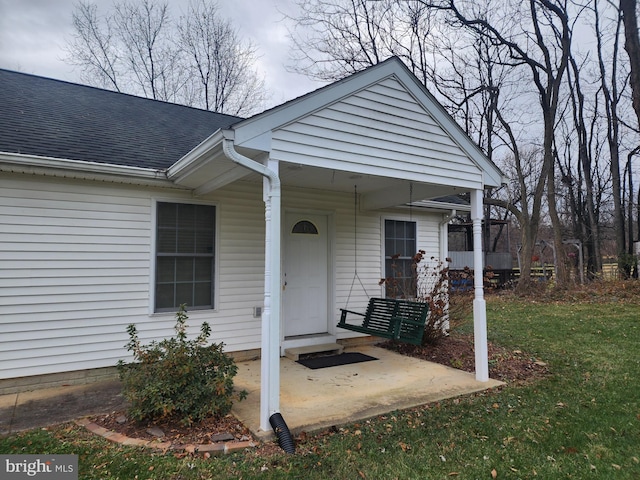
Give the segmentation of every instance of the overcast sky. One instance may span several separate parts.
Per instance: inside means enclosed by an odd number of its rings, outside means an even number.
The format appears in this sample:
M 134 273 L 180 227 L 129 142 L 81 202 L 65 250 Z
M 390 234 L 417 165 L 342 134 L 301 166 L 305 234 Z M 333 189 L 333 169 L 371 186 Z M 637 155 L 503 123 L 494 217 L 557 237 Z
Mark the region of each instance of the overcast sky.
M 0 0 L 0 68 L 12 70 L 79 83 L 79 72 L 62 60 L 65 55 L 64 48 L 67 39 L 72 32 L 71 18 L 75 0 Z M 272 95 L 268 107 L 276 105 L 314 90 L 323 85 L 298 74 L 286 72 L 285 65 L 288 61 L 289 47 L 285 25 L 281 22 L 282 12 L 290 13 L 294 3 L 290 0 L 218 0 L 222 15 L 231 19 L 242 35 L 249 37 L 257 47 L 260 57 L 257 69 L 264 73 L 267 85 Z M 173 17 L 177 17 L 188 5 L 189 0 L 167 0 Z M 100 12 L 113 4 L 110 0 L 102 0 L 98 2 Z

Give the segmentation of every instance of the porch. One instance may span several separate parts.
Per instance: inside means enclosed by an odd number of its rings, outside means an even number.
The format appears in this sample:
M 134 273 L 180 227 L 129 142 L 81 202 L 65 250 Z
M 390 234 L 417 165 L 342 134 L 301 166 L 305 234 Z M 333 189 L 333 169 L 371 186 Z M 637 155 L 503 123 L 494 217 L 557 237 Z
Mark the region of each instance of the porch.
M 442 365 L 406 356 L 375 346 L 367 345 L 347 348 L 347 352 L 359 352 L 376 358 L 378 360 L 313 370 L 284 357 L 280 358 L 280 411 L 293 435 L 303 431 L 312 431 L 357 421 L 401 409 L 405 409 L 496 387 L 503 383 L 492 379 L 484 382 L 477 381 L 473 374 Z M 238 372 L 234 380 L 236 388 L 248 391 L 247 398 L 233 406 L 232 413 L 260 439 L 274 438 L 273 431 L 260 429 L 260 360 L 238 362 Z

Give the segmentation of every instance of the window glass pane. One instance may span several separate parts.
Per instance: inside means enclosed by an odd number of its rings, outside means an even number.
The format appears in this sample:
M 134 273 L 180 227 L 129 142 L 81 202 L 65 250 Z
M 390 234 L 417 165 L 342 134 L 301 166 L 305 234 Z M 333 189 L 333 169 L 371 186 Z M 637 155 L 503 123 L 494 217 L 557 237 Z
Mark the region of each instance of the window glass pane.
M 212 277 L 213 267 L 213 260 L 206 258 L 199 258 L 195 260 L 195 281 L 203 281 L 207 280 L 210 281 Z
M 173 282 L 175 279 L 175 259 L 172 257 L 158 257 L 156 267 L 156 278 L 159 283 L 166 282 Z
M 213 253 L 213 243 L 215 231 L 215 208 L 210 206 L 199 205 L 196 211 L 196 216 L 195 229 L 196 233 L 195 240 L 195 253 Z
M 174 229 L 176 227 L 177 219 L 177 204 L 159 202 L 157 205 L 158 212 L 157 219 L 157 223 L 159 228 L 170 228 Z
M 185 258 L 181 257 L 176 259 L 176 282 L 192 282 L 194 273 L 194 259 L 190 257 Z
M 157 241 L 157 248 L 158 252 L 165 253 L 176 253 L 176 231 L 173 229 L 169 229 L 163 228 L 158 230 Z
M 206 282 L 195 284 L 194 295 L 194 304 L 202 306 L 207 305 L 211 305 L 212 303 L 211 299 L 212 299 L 211 283 Z
M 182 229 L 177 232 L 177 253 L 195 253 L 195 231 Z
M 388 256 L 392 255 L 390 252 L 394 251 L 394 241 L 391 239 L 387 238 L 385 241 L 385 255 Z
M 214 232 L 213 228 L 208 228 L 196 231 L 195 244 L 195 253 L 213 253 L 213 244 Z
M 405 252 L 405 256 L 412 257 L 417 253 L 416 240 L 416 226 L 415 222 L 406 222 L 407 231 L 406 236 L 407 240 Z
M 178 228 L 182 230 L 194 230 L 196 211 L 196 205 L 188 204 L 178 204 Z
M 318 233 L 317 227 L 311 222 L 306 220 L 304 220 L 296 223 L 292 229 L 292 234 L 310 234 L 317 235 Z
M 156 287 L 156 309 L 163 309 L 172 308 L 176 306 L 174 299 L 173 292 L 174 294 L 174 287 L 173 283 L 169 284 L 158 284 Z
M 190 281 L 189 283 L 176 283 L 176 307 L 184 303 L 189 307 L 198 306 L 193 303 L 193 285 Z
M 401 227 L 397 221 L 390 221 L 391 225 L 390 234 L 391 238 L 396 239 L 400 237 L 401 237 L 402 233 Z

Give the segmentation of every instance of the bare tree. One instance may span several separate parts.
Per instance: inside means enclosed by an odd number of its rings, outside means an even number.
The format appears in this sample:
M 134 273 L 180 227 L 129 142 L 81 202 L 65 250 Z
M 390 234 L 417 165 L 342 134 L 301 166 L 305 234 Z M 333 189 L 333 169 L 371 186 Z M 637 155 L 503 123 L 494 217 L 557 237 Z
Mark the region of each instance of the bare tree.
M 618 61 L 620 32 L 622 24 L 622 13 L 620 9 L 616 9 L 612 50 L 611 56 L 610 72 L 607 72 L 603 42 L 603 33 L 601 25 L 600 10 L 597 0 L 593 0 L 594 24 L 597 42 L 597 55 L 600 74 L 601 89 L 605 108 L 607 127 L 607 140 L 609 148 L 610 162 L 610 169 L 612 181 L 612 192 L 614 208 L 613 219 L 618 257 L 625 253 L 625 218 L 621 180 L 620 157 L 620 129 L 621 123 L 619 117 L 618 108 L 622 93 L 618 86 L 618 72 L 619 68 Z
M 166 0 L 143 0 L 139 2 L 128 1 L 114 3 L 109 15 L 99 17 L 97 5 L 89 3 L 78 3 L 73 14 L 74 33 L 67 46 L 67 61 L 81 68 L 83 80 L 90 84 L 119 91 L 211 110 L 221 113 L 247 116 L 263 109 L 266 98 L 265 86 L 254 67 L 256 50 L 251 44 L 243 44 L 230 22 L 221 18 L 216 5 L 200 0 L 189 7 L 188 13 L 177 22 L 172 19 Z
M 630 82 L 632 89 L 632 102 L 638 121 L 638 125 L 640 125 L 640 39 L 638 35 L 638 27 L 636 11 L 636 0 L 620 0 L 620 8 L 622 15 L 625 31 L 625 49 L 629 57 L 631 71 Z
M 569 98 L 571 106 L 573 123 L 573 131 L 577 141 L 578 161 L 579 169 L 582 176 L 578 191 L 579 200 L 575 205 L 576 218 L 581 220 L 578 230 L 583 244 L 586 248 L 587 256 L 587 272 L 590 278 L 596 278 L 600 275 L 602 268 L 600 250 L 600 235 L 594 191 L 595 193 L 593 174 L 597 161 L 593 157 L 589 145 L 590 134 L 589 130 L 590 126 L 587 119 L 585 96 L 581 78 L 581 70 L 574 55 L 570 55 L 569 59 L 570 67 L 567 78 L 570 93 Z
M 244 43 L 240 40 L 238 32 L 229 21 L 220 17 L 217 5 L 203 0 L 190 4 L 188 14 L 182 17 L 178 27 L 180 49 L 189 60 L 189 76 L 197 80 L 198 86 L 197 103 L 203 105 L 205 109 L 239 115 L 245 115 L 263 105 L 266 99 L 264 81 L 253 68 L 256 58 L 256 49 L 250 42 Z
M 426 2 L 432 7 L 451 12 L 460 25 L 488 38 L 494 43 L 508 47 L 514 64 L 526 66 L 531 72 L 530 78 L 538 92 L 539 104 L 541 108 L 543 129 L 543 160 L 541 174 L 533 195 L 532 208 L 530 219 L 531 233 L 535 237 L 539 226 L 543 196 L 546 188 L 546 197 L 549 214 L 554 230 L 554 241 L 557 246 L 562 245 L 562 231 L 556 203 L 555 178 L 554 132 L 557 116 L 561 87 L 569 59 L 571 39 L 566 0 L 553 1 L 549 0 L 528 0 L 528 10 L 515 10 L 508 19 L 504 14 L 498 23 L 492 22 L 485 18 L 466 14 L 454 0 L 431 2 Z M 528 288 L 527 263 L 531 259 L 534 243 L 530 241 L 523 242 L 523 270 L 518 288 L 523 289 Z M 567 273 L 563 262 L 557 262 L 556 283 L 561 286 L 567 282 Z M 514 31 L 512 26 L 520 21 L 520 31 Z M 525 250 L 524 245 L 531 249 Z
M 78 66 L 82 69 L 81 77 L 83 81 L 104 88 L 113 89 L 121 93 L 120 82 L 120 75 L 117 68 L 119 57 L 111 21 L 98 18 L 96 5 L 83 2 L 76 4 L 76 8 L 72 15 L 72 20 L 74 32 L 67 45 L 68 56 L 67 60 L 70 64 Z
M 112 18 L 122 45 L 127 47 L 122 49 L 121 57 L 124 62 L 124 68 L 132 74 L 129 78 L 135 86 L 133 91 L 141 91 L 144 96 L 155 99 L 169 101 L 175 101 L 185 77 L 180 75 L 180 66 L 177 52 L 170 34 L 171 22 L 168 13 L 168 3 L 156 3 L 152 0 L 142 0 L 142 3 L 121 3 L 115 5 L 115 12 Z

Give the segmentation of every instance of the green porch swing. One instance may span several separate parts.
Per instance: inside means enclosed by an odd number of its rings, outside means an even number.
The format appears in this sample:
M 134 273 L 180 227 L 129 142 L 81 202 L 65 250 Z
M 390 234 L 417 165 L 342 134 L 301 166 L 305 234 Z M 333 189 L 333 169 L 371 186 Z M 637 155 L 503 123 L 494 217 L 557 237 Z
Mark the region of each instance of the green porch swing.
M 421 345 L 429 308 L 428 303 L 390 298 L 370 298 L 365 313 L 356 312 L 347 309 L 351 294 L 357 279 L 365 294 L 369 296 L 358 274 L 357 265 L 357 185 L 354 189 L 354 275 L 345 308 L 341 308 L 341 317 L 337 327 L 357 332 L 417 345 Z M 359 323 L 347 323 L 347 316 L 357 317 Z

